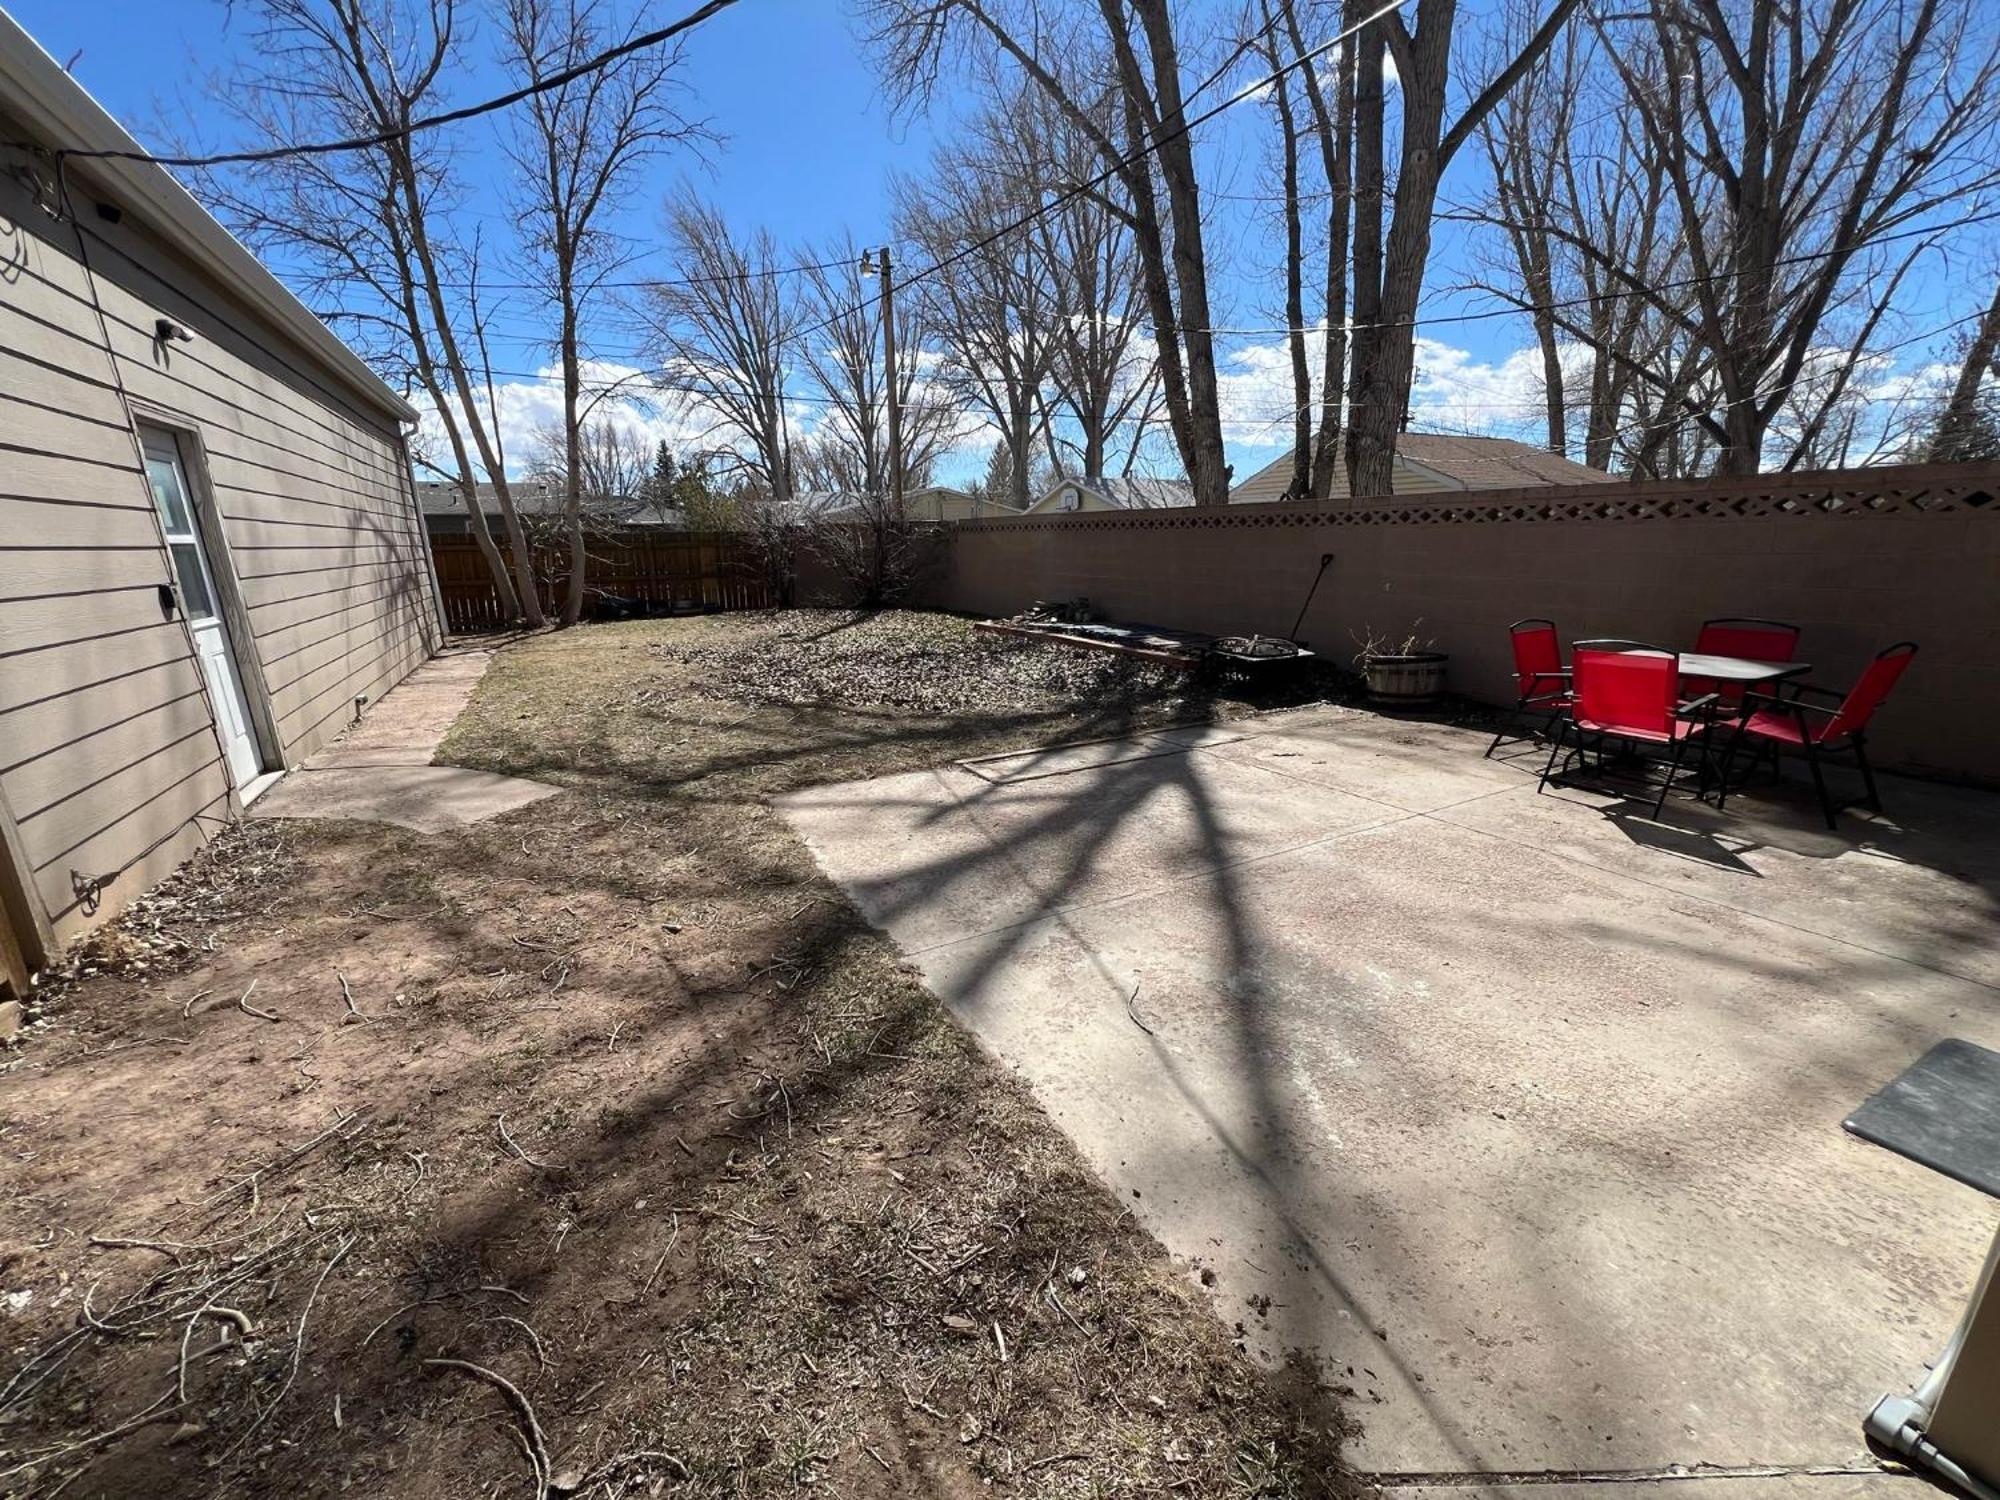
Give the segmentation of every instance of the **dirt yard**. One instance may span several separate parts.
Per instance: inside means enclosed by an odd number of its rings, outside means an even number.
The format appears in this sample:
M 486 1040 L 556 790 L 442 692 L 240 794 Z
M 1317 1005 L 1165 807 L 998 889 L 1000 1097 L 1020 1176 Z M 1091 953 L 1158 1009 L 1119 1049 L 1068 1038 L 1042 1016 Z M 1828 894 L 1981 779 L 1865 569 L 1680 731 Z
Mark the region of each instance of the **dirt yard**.
M 976 1050 L 765 805 L 779 791 L 1231 710 L 1176 678 L 1129 671 L 1113 659 L 979 637 L 951 619 L 800 614 L 598 626 L 526 640 L 501 653 L 439 759 L 559 783 L 567 794 L 470 829 L 430 836 L 376 825 L 255 823 L 227 831 L 195 866 L 92 943 L 47 990 L 0 1079 L 0 1494 L 94 1496 L 848 1495 L 1319 1495 L 1345 1492 L 1335 1395 L 1300 1373 L 1260 1374 L 1200 1294 L 1201 1267 L 1169 1262 L 1011 1078 Z

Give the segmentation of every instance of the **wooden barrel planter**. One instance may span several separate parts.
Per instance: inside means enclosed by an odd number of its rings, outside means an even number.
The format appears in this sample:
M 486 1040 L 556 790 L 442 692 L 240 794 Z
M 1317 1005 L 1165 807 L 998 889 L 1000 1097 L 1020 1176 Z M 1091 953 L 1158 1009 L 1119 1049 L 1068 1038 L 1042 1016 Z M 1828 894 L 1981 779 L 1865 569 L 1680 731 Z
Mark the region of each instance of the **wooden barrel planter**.
M 1421 707 L 1435 703 L 1443 694 L 1448 663 L 1448 653 L 1426 651 L 1401 654 L 1367 654 L 1362 657 L 1361 664 L 1370 700 L 1385 707 Z

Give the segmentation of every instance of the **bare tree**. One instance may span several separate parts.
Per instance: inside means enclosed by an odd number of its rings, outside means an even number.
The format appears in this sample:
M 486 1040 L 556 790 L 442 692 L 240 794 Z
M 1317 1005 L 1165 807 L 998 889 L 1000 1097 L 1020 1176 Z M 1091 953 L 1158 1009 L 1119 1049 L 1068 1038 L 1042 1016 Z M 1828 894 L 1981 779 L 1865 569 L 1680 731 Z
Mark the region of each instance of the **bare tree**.
M 302 269 L 310 290 L 334 303 L 325 315 L 344 326 L 387 376 L 422 390 L 443 432 L 450 463 L 437 468 L 458 483 L 468 520 L 505 611 L 538 627 L 543 621 L 490 410 L 478 398 L 491 379 L 463 325 L 469 303 L 453 289 L 477 289 L 478 254 L 453 233 L 452 154 L 440 133 L 392 134 L 443 104 L 443 80 L 459 61 L 460 10 L 456 0 L 258 0 L 259 32 L 253 62 L 231 73 L 212 95 L 257 138 L 275 145 L 334 135 L 391 135 L 368 150 L 332 155 L 288 155 L 245 166 L 238 177 L 209 176 L 206 192 L 253 244 L 283 248 Z M 491 534 L 477 491 L 482 468 L 494 488 L 514 557 L 512 578 Z
M 1324 498 L 1331 493 L 1333 476 L 1341 464 L 1341 435 L 1344 428 L 1348 348 L 1348 304 L 1347 289 L 1353 196 L 1356 44 L 1351 37 L 1334 50 L 1335 89 L 1330 101 L 1318 65 L 1310 64 L 1297 71 L 1312 122 L 1312 137 L 1317 141 L 1326 192 L 1322 360 L 1317 427 L 1302 494 Z M 1292 58 L 1309 53 L 1296 0 L 1274 0 Z M 1296 328 L 1303 318 L 1290 319 Z M 1295 454 L 1295 489 L 1298 482 Z
M 567 625 L 579 619 L 585 595 L 587 561 L 582 513 L 582 431 L 590 405 L 584 382 L 582 332 L 586 311 L 602 292 L 602 283 L 624 260 L 618 241 L 602 225 L 641 164 L 670 143 L 699 141 L 705 132 L 673 109 L 668 101 L 683 54 L 675 44 L 634 52 L 529 97 L 509 151 L 517 168 L 524 245 L 547 277 L 561 371 L 571 569 L 560 620 Z M 640 23 L 618 24 L 605 0 L 505 0 L 503 23 L 505 60 L 515 76 L 536 82 L 554 77 L 642 31 Z
M 809 377 L 825 406 L 811 440 L 800 445 L 795 459 L 807 487 L 840 490 L 870 497 L 889 495 L 888 392 L 884 354 L 883 309 L 879 287 L 862 273 L 862 251 L 849 240 L 810 258 L 817 263 L 806 275 L 805 312 L 812 320 L 797 342 Z M 897 394 L 901 405 L 902 471 L 906 488 L 922 485 L 956 429 L 961 413 L 942 385 L 928 378 L 936 362 L 928 352 L 924 303 L 914 300 L 897 306 Z
M 1413 29 L 1398 11 L 1368 23 L 1358 34 L 1355 91 L 1355 194 L 1350 402 L 1345 444 L 1351 492 L 1358 497 L 1390 494 L 1396 435 L 1405 420 L 1414 371 L 1415 318 L 1428 258 L 1438 187 L 1443 173 L 1480 124 L 1561 33 L 1578 0 L 1551 0 L 1539 24 L 1447 125 L 1457 0 L 1417 0 Z M 1386 193 L 1384 56 L 1394 57 L 1401 126 L 1393 195 Z M 1369 10 L 1364 0 L 1350 0 L 1350 19 L 1358 21 Z
M 1058 351 L 1059 327 L 1054 295 L 1031 237 L 1001 233 L 1033 199 L 1033 186 L 1016 176 L 1005 153 L 995 146 L 1012 129 L 1010 120 L 990 112 L 972 126 L 973 147 L 938 152 L 925 179 L 900 179 L 895 188 L 898 237 L 949 270 L 916 286 L 942 356 L 940 382 L 998 431 L 1012 474 L 1002 500 L 1020 509 L 1029 504 L 1030 473 L 1047 416 L 1045 389 Z
M 1663 159 L 1688 252 L 1694 299 L 1685 323 L 1713 371 L 1713 398 L 1681 402 L 1717 447 L 1722 472 L 1751 475 L 1768 461 L 1792 468 L 1812 455 L 1903 284 L 1929 247 L 1951 224 L 2000 183 L 1994 124 L 2000 116 L 2000 43 L 1975 0 L 1804 0 L 1797 5 L 1737 7 L 1722 0 L 1661 0 L 1639 18 L 1601 17 L 1602 55 L 1624 82 L 1627 103 Z M 1811 385 L 1824 390 L 1822 413 L 1796 424 L 1781 451 L 1766 452 L 1777 418 Z M 1822 380 L 1827 347 L 1844 351 L 1845 372 Z
M 865 608 L 878 608 L 902 600 L 927 579 L 941 559 L 943 528 L 936 523 L 920 521 L 884 491 L 861 496 L 857 502 L 834 511 L 803 516 L 793 523 L 798 547 L 811 552 L 840 582 L 847 597 L 842 602 Z
M 1261 26 L 1252 33 L 1272 79 L 1268 96 L 1279 135 L 1280 214 L 1285 242 L 1283 265 L 1284 304 L 1293 388 L 1292 479 L 1286 490 L 1288 499 L 1311 494 L 1313 459 L 1313 384 L 1304 314 L 1304 241 L 1300 183 L 1301 125 L 1293 103 L 1293 85 L 1271 0 L 1259 0 Z M 1311 73 L 1310 65 L 1297 71 Z
M 711 414 L 748 477 L 776 502 L 788 501 L 794 488 L 785 396 L 788 347 L 798 327 L 794 298 L 770 234 L 762 231 L 739 243 L 718 210 L 689 195 L 671 199 L 665 212 L 669 249 L 676 267 L 674 283 L 648 287 L 637 307 L 647 345 L 659 362 L 664 386 L 684 385 L 700 392 L 689 407 Z
M 1994 297 L 1967 347 L 1954 386 L 1941 411 L 1926 452 L 1932 462 L 1963 461 L 2000 456 L 1996 438 L 1996 404 L 1988 383 L 2000 380 L 2000 285 L 1996 285 Z
M 1053 334 L 1043 434 L 1050 464 L 1058 471 L 1094 476 L 1128 472 L 1160 411 L 1159 365 L 1146 332 L 1147 308 L 1128 215 L 1117 203 L 1109 184 L 1104 191 L 1067 196 L 1034 219 L 1026 232 L 1044 282 Z M 1025 210 L 1046 184 L 1084 182 L 1096 171 L 1096 146 L 1035 90 L 1022 89 L 1006 135 L 992 144 L 1009 162 Z
M 1105 198 L 1127 219 L 1142 276 L 1170 424 L 1198 505 L 1226 504 L 1231 474 L 1224 455 L 1199 188 L 1183 92 L 1180 49 L 1168 0 L 1098 0 L 1094 19 L 1038 0 L 867 0 L 863 13 L 871 19 L 889 85 L 904 100 L 925 99 L 947 60 L 957 60 L 969 46 L 988 59 L 1003 59 L 1094 146 L 1099 174 L 1117 181 L 1121 192 Z M 1108 86 L 1115 101 L 1116 130 L 1106 129 L 1101 101 Z
M 1706 388 L 1703 349 L 1685 333 L 1694 294 L 1688 278 L 1688 253 L 1660 149 L 1624 102 L 1623 85 L 1597 55 L 1601 42 L 1589 27 L 1570 27 L 1481 125 L 1479 133 L 1493 177 L 1492 197 L 1463 216 L 1498 227 L 1504 245 L 1495 274 L 1473 283 L 1515 302 L 1530 318 L 1542 364 L 1547 444 L 1556 453 L 1579 450 L 1584 462 L 1604 470 L 1621 464 L 1640 477 L 1670 477 L 1707 446 L 1669 440 L 1679 402 Z M 1509 36 L 1517 38 L 1537 21 L 1531 0 L 1520 0 L 1508 10 Z M 1519 44 L 1503 35 L 1503 50 Z
M 580 497 L 580 508 L 586 532 L 608 532 L 631 522 L 643 505 L 656 460 L 655 448 L 638 427 L 599 417 L 584 421 L 573 446 L 562 423 L 544 424 L 534 435 L 534 449 L 530 461 L 530 474 L 566 497 L 573 489 Z M 566 466 L 573 452 L 580 467 L 573 487 Z

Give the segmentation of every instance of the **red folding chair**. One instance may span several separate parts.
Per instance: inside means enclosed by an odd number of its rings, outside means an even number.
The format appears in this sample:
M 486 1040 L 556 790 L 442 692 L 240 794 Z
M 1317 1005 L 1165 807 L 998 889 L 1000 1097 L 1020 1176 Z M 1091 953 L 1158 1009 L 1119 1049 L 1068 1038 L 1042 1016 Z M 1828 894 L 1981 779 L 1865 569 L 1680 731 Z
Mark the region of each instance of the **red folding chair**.
M 1706 734 L 1713 725 L 1714 693 L 1684 702 L 1679 698 L 1679 659 L 1674 653 L 1620 643 L 1577 643 L 1572 652 L 1573 703 L 1568 715 L 1557 721 L 1555 741 L 1538 786 L 1539 793 L 1555 775 L 1556 762 L 1567 741 L 1574 738 L 1573 756 L 1595 744 L 1602 760 L 1602 748 L 1608 741 L 1672 750 L 1652 815 L 1657 819 L 1690 742 L 1701 745 L 1698 772 L 1706 769 Z
M 1768 662 L 1788 662 L 1793 661 L 1801 632 L 1799 627 L 1782 622 L 1746 617 L 1721 617 L 1704 621 L 1697 636 L 1694 652 Z M 1746 692 L 1746 684 L 1691 678 L 1684 687 L 1696 693 L 1716 692 L 1720 701 L 1720 711 L 1729 717 L 1740 711 Z
M 1835 828 L 1840 805 L 1833 804 L 1824 778 L 1823 758 L 1831 753 L 1852 752 L 1866 789 L 1865 806 L 1879 813 L 1883 808 L 1865 751 L 1865 731 L 1873 716 L 1887 698 L 1919 648 L 1907 640 L 1881 650 L 1848 693 L 1797 683 L 1787 685 L 1791 697 L 1751 695 L 1730 741 L 1719 777 L 1718 808 L 1727 801 L 1729 773 L 1739 749 L 1748 741 L 1753 751 L 1752 766 L 1768 752 L 1775 768 L 1781 752 L 1796 751 L 1805 755 L 1828 828 Z M 1808 695 L 1822 701 L 1806 702 Z
M 1485 754 L 1489 758 L 1505 739 L 1533 737 L 1511 732 L 1529 712 L 1546 713 L 1552 718 L 1568 709 L 1570 702 L 1570 672 L 1562 666 L 1559 640 L 1555 622 L 1538 617 L 1516 621 L 1508 627 L 1519 696 Z

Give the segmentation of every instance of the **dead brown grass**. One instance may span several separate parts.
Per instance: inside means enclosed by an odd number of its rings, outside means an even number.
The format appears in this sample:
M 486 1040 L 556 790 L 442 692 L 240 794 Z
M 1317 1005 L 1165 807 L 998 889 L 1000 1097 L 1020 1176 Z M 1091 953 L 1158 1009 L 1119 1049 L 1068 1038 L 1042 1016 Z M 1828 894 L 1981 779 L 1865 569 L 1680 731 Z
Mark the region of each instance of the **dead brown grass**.
M 113 937 L 58 992 L 3 1087 L 0 1281 L 7 1293 L 0 1403 L 0 1493 L 94 1495 L 973 1495 L 1318 1495 L 1341 1491 L 1338 1415 L 1311 1382 L 1252 1369 L 1191 1278 L 1136 1229 L 1020 1086 L 977 1050 L 765 806 L 776 790 L 1211 712 L 1183 683 L 982 654 L 957 623 L 890 615 L 811 642 L 837 619 L 795 616 L 599 626 L 525 641 L 498 658 L 442 758 L 559 782 L 569 794 L 473 829 L 435 836 L 365 825 L 305 825 L 280 838 L 254 825 L 163 896 L 136 968 Z M 202 899 L 227 869 L 254 869 L 255 898 Z M 872 702 L 892 677 L 921 705 Z

